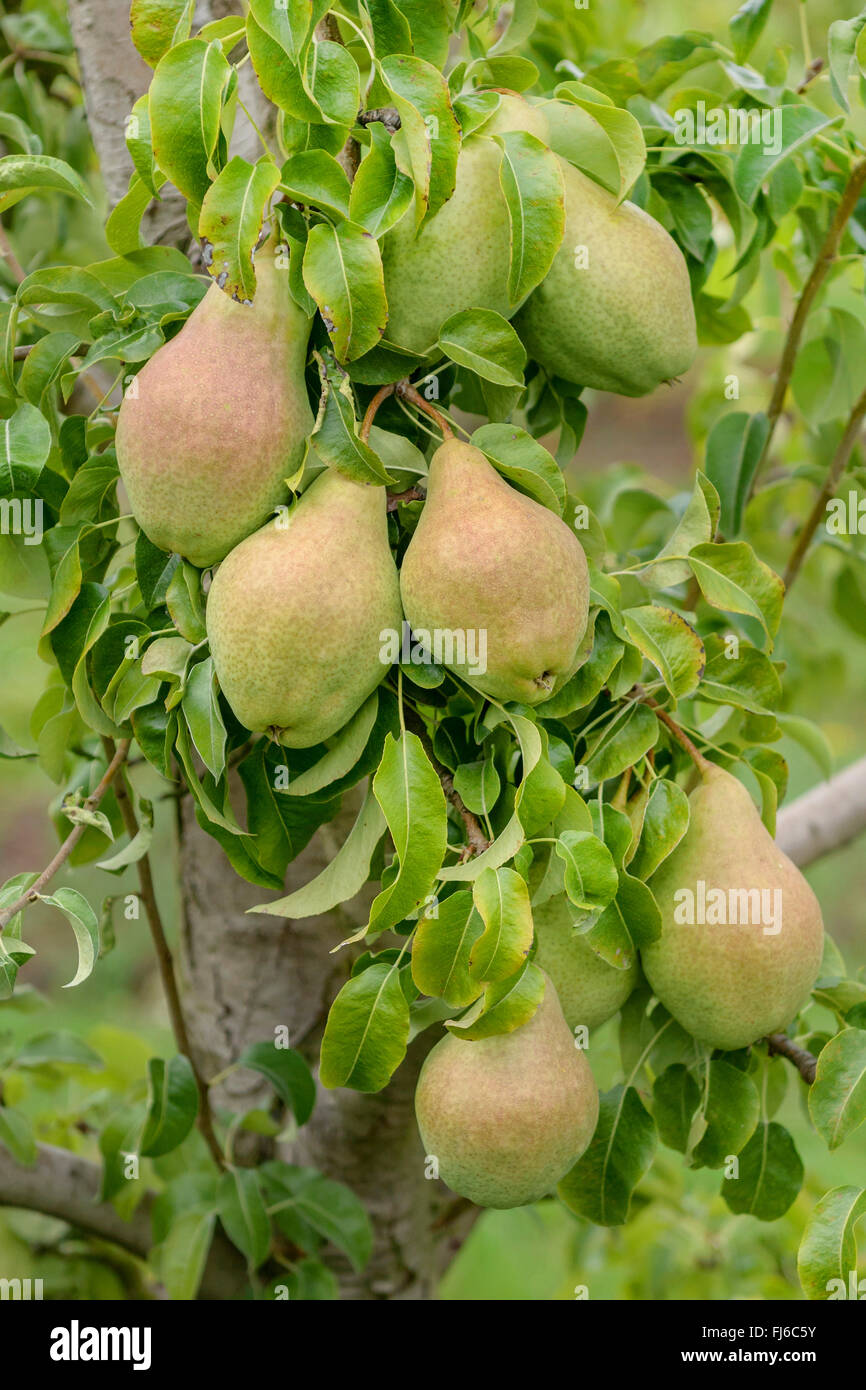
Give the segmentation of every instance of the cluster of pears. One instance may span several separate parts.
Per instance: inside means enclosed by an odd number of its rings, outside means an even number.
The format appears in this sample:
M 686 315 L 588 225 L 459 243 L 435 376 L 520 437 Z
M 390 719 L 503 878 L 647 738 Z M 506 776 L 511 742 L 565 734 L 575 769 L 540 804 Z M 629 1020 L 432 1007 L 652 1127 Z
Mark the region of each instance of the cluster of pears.
M 529 353 L 547 372 L 577 385 L 641 397 L 686 372 L 696 353 L 696 326 L 687 265 L 676 243 L 656 220 L 628 201 L 621 202 L 557 154 L 564 190 L 566 232 L 544 281 L 521 303 L 512 303 L 508 293 L 511 235 L 508 207 L 500 181 L 501 150 L 492 137 L 520 130 L 549 148 L 553 139 L 546 109 L 557 110 L 562 102 L 538 103 L 506 92 L 493 116 L 461 143 L 453 197 L 416 232 L 413 208 L 383 240 L 382 254 L 389 311 L 386 339 L 418 355 L 432 354 L 442 322 L 468 306 L 493 310 L 513 322 Z
M 529 1022 L 511 1033 L 468 1042 L 451 1032 L 432 1049 L 420 1074 L 415 1109 L 426 1154 L 437 1156 L 440 1177 L 455 1192 L 482 1206 L 511 1207 L 531 1202 L 550 1192 L 579 1158 L 592 1137 L 599 1103 L 585 1054 L 575 1046 L 574 1030 L 596 1028 L 620 1009 L 641 977 L 636 959 L 616 968 L 600 958 L 574 929 L 567 900 L 561 893 L 533 908 L 537 963 L 547 975 L 543 1003 Z M 682 840 L 649 880 L 663 919 L 660 937 L 641 951 L 641 965 L 655 995 L 687 1032 L 710 1049 L 736 1050 L 787 1026 L 805 1003 L 821 968 L 824 937 L 820 906 L 801 873 L 772 840 L 744 786 L 727 771 L 703 759 L 698 784 L 690 795 L 690 824 Z M 683 922 L 678 913 L 679 895 L 703 882 L 705 893 L 760 893 L 776 914 L 768 922 L 749 913 L 735 924 Z
M 308 747 L 326 740 L 344 726 L 388 672 L 382 653 L 390 634 L 400 632 L 404 612 L 415 630 L 484 632 L 486 670 L 454 666 L 484 694 L 532 705 L 548 698 L 573 673 L 589 613 L 586 557 L 574 532 L 556 514 L 510 487 L 478 448 L 450 439 L 437 450 L 430 464 L 428 499 L 399 576 L 388 541 L 386 489 L 354 482 L 331 467 L 318 475 L 292 507 L 279 505 L 288 497 L 285 480 L 302 462 L 312 419 L 303 378 L 309 323 L 290 299 L 286 276 L 276 267 L 273 240 L 256 257 L 258 288 L 253 306 L 240 305 L 212 286 L 179 334 L 150 359 L 121 405 L 117 436 L 119 466 L 136 518 L 152 542 L 203 567 L 218 564 L 207 600 L 207 631 L 220 686 L 240 723 L 255 732 L 268 732 L 288 747 Z

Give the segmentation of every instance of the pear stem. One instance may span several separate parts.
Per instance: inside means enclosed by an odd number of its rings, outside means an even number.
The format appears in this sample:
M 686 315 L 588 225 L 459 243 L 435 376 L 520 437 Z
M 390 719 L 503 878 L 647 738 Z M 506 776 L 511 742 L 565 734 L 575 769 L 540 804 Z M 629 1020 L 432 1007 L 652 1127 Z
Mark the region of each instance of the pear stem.
M 812 1085 L 815 1081 L 817 1058 L 805 1049 L 799 1047 L 786 1035 L 782 1033 L 775 1033 L 767 1036 L 767 1041 L 770 1055 L 781 1055 L 793 1063 L 807 1085 Z
M 445 417 L 430 404 L 416 389 L 407 378 L 396 383 L 396 394 L 410 403 L 434 420 L 445 440 L 454 439 L 454 433 Z
M 371 399 L 364 416 L 359 433 L 360 440 L 364 443 L 368 442 L 370 431 L 374 422 L 377 412 L 385 400 L 395 393 L 395 384 L 389 384 L 380 388 Z
M 659 703 L 649 696 L 643 696 L 643 703 L 652 709 L 680 745 L 689 755 L 697 767 L 702 773 L 706 773 L 714 766 L 700 751 L 694 743 L 670 715 Z

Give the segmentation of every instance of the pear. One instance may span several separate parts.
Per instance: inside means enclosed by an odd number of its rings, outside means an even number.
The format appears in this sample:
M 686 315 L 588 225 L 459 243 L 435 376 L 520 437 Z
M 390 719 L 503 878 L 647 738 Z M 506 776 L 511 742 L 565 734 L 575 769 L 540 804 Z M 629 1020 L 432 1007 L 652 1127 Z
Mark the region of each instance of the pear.
M 696 325 L 686 262 L 674 241 L 657 221 L 628 201 L 618 206 L 612 195 L 564 160 L 560 160 L 566 192 L 566 224 L 564 238 L 547 275 L 515 317 L 514 324 L 528 351 L 548 373 L 580 385 L 632 396 L 646 395 L 664 381 L 671 381 L 689 369 L 696 352 Z
M 596 953 L 583 936 L 576 932 L 565 894 L 559 894 L 532 908 L 537 946 L 536 964 L 546 972 L 555 987 L 567 1025 L 573 1031 L 576 1027 L 596 1028 L 613 1016 L 632 993 L 640 974 L 636 955 L 624 969 L 616 968 Z
M 494 113 L 479 130 L 486 136 L 499 135 L 515 131 L 523 131 L 534 136 L 545 144 L 549 144 L 550 131 L 546 112 L 542 107 L 531 104 L 527 99 L 516 93 L 505 89 L 493 88 L 501 94 L 500 104 Z
M 546 117 L 519 96 L 504 96 L 497 111 L 478 133 L 467 138 L 459 153 L 454 194 L 431 218 L 425 220 L 416 235 L 415 202 L 380 243 L 389 313 L 385 340 L 423 357 L 435 347 L 441 325 L 452 315 L 470 308 L 486 308 L 510 318 L 517 306 L 510 302 L 508 291 L 511 239 L 509 215 L 500 180 L 501 149 L 489 136 L 523 128 L 531 134 L 546 133 Z
M 421 1071 L 416 1092 L 416 1115 L 426 1154 L 438 1158 L 439 1175 L 452 1191 L 483 1207 L 509 1208 L 535 1202 L 552 1190 L 587 1148 L 596 1126 L 599 1105 L 596 1085 L 583 1051 L 576 1048 L 551 983 L 547 980 L 543 998 L 533 1018 L 515 1031 L 475 1041 L 461 1040 L 450 1032 L 430 1052 Z
M 772 840 L 743 784 L 723 769 L 708 763 L 690 799 L 690 822 L 686 835 L 649 881 L 663 917 L 662 936 L 642 950 L 642 965 L 655 994 L 683 1027 L 706 1046 L 728 1050 L 741 1048 L 768 1034 L 785 1028 L 803 1005 L 817 977 L 823 951 L 823 927 L 819 903 L 802 874 Z M 686 916 L 689 899 L 683 889 L 694 895 L 696 924 L 689 926 Z
M 355 483 L 329 468 L 315 479 L 285 520 L 278 517 L 235 548 L 217 569 L 207 599 L 206 618 L 208 637 L 220 686 L 239 722 L 254 732 L 267 731 L 287 747 L 304 748 L 325 740 L 344 725 L 384 678 L 389 666 L 382 656 L 383 633 L 401 631 L 402 616 L 396 567 L 388 545 L 385 489 Z
M 482 693 L 500 700 L 535 705 L 550 697 L 572 675 L 587 622 L 589 585 L 585 554 L 575 534 L 554 512 L 515 490 L 498 474 L 478 447 L 451 439 L 438 449 L 431 460 L 426 504 L 401 566 L 401 588 L 406 616 L 420 642 L 423 632 L 452 642 L 450 667 Z
M 304 378 L 310 321 L 289 295 L 288 274 L 276 267 L 274 243 L 268 242 L 255 257 L 257 288 L 253 305 L 236 303 L 214 283 L 177 336 L 164 345 L 143 368 L 121 404 L 116 438 L 119 469 L 137 522 L 156 547 L 180 554 L 201 568 L 215 563 L 264 522 L 277 505 L 289 499 L 285 479 L 298 472 L 313 423 Z

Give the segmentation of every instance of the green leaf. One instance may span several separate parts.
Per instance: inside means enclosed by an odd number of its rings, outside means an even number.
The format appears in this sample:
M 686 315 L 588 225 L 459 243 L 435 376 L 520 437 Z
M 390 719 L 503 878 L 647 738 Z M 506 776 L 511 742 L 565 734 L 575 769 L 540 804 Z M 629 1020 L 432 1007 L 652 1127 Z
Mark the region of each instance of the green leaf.
M 98 919 L 86 899 L 75 889 L 62 887 L 52 896 L 40 895 L 41 901 L 62 911 L 72 927 L 78 948 L 78 967 L 73 978 L 64 988 L 75 987 L 87 979 L 92 972 L 99 949 Z
M 156 1273 L 172 1299 L 179 1301 L 190 1301 L 196 1298 L 202 1279 L 213 1235 L 216 1213 L 207 1210 L 193 1209 L 179 1214 L 172 1223 L 164 1239 L 152 1252 Z
M 731 539 L 740 533 L 745 508 L 757 467 L 769 430 L 768 418 L 762 413 L 751 415 L 745 412 L 725 413 L 716 421 L 707 439 L 705 470 L 707 476 L 717 490 L 721 503 L 720 527 L 724 535 Z
M 373 1235 L 370 1220 L 362 1204 L 347 1186 L 323 1177 L 314 1170 L 271 1160 L 260 1169 L 266 1187 L 270 1210 L 278 1225 L 293 1240 L 303 1233 L 303 1241 L 309 1241 L 309 1229 L 345 1252 L 355 1269 L 359 1271 L 366 1265 L 372 1252 Z
M 322 222 L 312 228 L 306 246 L 303 263 L 303 280 L 318 307 L 339 361 L 352 361 L 376 345 L 383 334 L 387 318 L 387 304 L 379 243 L 366 229 L 348 221 L 342 221 L 336 226 Z
M 169 584 L 176 569 L 181 562 L 180 556 L 167 553 L 159 549 L 150 542 L 143 532 L 139 532 L 135 547 L 135 565 L 137 582 L 145 607 L 148 611 L 164 602 Z
M 495 423 L 482 426 L 472 434 L 470 442 L 483 451 L 497 471 L 523 492 L 562 517 L 564 511 L 567 493 L 563 475 L 553 456 L 525 430 L 520 427 L 508 424 Z
M 448 1022 L 446 1026 L 453 1035 L 463 1040 L 473 1041 L 512 1032 L 526 1024 L 536 1011 L 544 995 L 548 977 L 532 962 L 524 961 L 523 965 L 505 979 L 485 985 L 483 994 L 474 1008 L 470 1008 L 460 1020 Z
M 770 16 L 773 0 L 745 0 L 728 23 L 733 45 L 736 63 L 744 62 L 759 39 Z
M 818 1058 L 815 1080 L 808 1093 L 809 1109 L 814 1124 L 831 1150 L 837 1148 L 849 1134 L 861 1124 L 866 1116 L 866 1031 L 856 1028 L 847 1028 L 833 1038 L 822 1050 Z
M 716 1059 L 709 1061 L 706 1088 L 702 1109 L 705 1128 L 692 1154 L 692 1162 L 695 1167 L 722 1167 L 730 1157 L 739 1154 L 754 1132 L 760 1116 L 760 1101 L 757 1089 L 750 1076 L 723 1060 Z
M 262 1193 L 259 1173 L 253 1168 L 234 1168 L 222 1175 L 218 1190 L 218 1211 L 221 1222 L 230 1240 L 245 1257 L 251 1269 L 256 1269 L 264 1262 L 270 1252 L 271 1236 L 270 1222 Z
M 500 793 L 501 783 L 493 758 L 486 759 L 460 765 L 454 775 L 454 788 L 468 809 L 477 815 L 490 815 Z
M 560 151 L 570 160 L 574 153 L 576 166 L 601 183 L 621 201 L 643 171 L 646 163 L 646 148 L 640 123 L 632 113 L 603 100 L 600 93 L 579 83 L 566 82 L 556 88 L 556 97 L 563 97 L 581 113 L 583 119 L 577 122 L 574 115 L 552 123 L 554 132 L 570 125 L 567 147 Z
M 484 923 L 475 908 L 471 892 L 459 891 L 441 901 L 435 900 L 420 917 L 413 943 L 411 962 L 413 980 L 422 994 L 441 998 L 456 1008 L 462 1008 L 472 1003 L 481 993 L 482 985 L 470 975 L 469 962 L 473 945 L 484 929 Z
M 11 154 L 0 158 L 0 212 L 4 211 L 29 194 L 46 190 L 57 191 L 82 200 L 89 205 L 93 204 L 87 188 L 77 172 L 63 160 L 51 156 L 32 154 Z
M 316 1096 L 315 1085 L 308 1066 L 300 1054 L 292 1049 L 277 1047 L 274 1043 L 262 1042 L 248 1046 L 237 1059 L 237 1066 L 253 1070 L 266 1077 L 285 1104 L 292 1110 L 298 1125 L 306 1124 L 313 1110 Z
M 132 42 L 148 66 L 154 67 L 168 49 L 189 37 L 195 5 L 194 0 L 132 0 L 130 16 Z
M 695 692 L 705 668 L 705 652 L 703 644 L 695 629 L 675 610 L 653 604 L 623 610 L 622 619 L 630 637 L 641 653 L 660 673 L 668 690 L 678 699 Z
M 859 37 L 866 24 L 866 13 L 862 12 L 848 20 L 840 19 L 830 24 L 827 37 L 827 49 L 831 87 L 835 100 L 844 110 L 849 111 L 848 86 L 849 77 L 855 50 L 859 51 Z
M 772 639 L 777 631 L 781 617 L 784 589 L 782 579 L 757 557 L 751 547 L 744 542 L 696 546 L 689 554 L 689 563 L 704 596 L 710 604 L 725 611 L 745 614 L 756 619 Z
M 279 186 L 296 202 L 315 207 L 339 219 L 349 217 L 349 206 L 351 187 L 345 171 L 335 158 L 324 150 L 316 149 L 295 153 L 284 163 Z M 371 230 L 365 227 L 361 230 Z
M 302 918 L 320 915 L 355 896 L 369 877 L 371 858 L 386 828 L 386 822 L 372 791 L 369 790 L 350 833 L 336 854 L 316 878 L 291 894 L 277 901 L 259 905 L 247 911 L 282 917 Z
M 47 1065 L 64 1064 L 85 1067 L 94 1071 L 103 1070 L 104 1064 L 99 1054 L 74 1033 L 56 1031 L 39 1035 L 28 1040 L 16 1054 L 15 1065 L 19 1067 L 41 1067 Z
M 554 845 L 556 855 L 565 863 L 564 884 L 568 899 L 583 912 L 591 913 L 604 908 L 611 902 L 617 893 L 619 878 L 614 860 L 607 846 L 594 834 L 587 831 L 564 830 Z
M 404 171 L 412 175 L 416 191 L 416 224 L 420 226 L 425 217 L 433 216 L 453 194 L 456 180 L 457 161 L 460 144 L 460 130 L 452 107 L 447 84 L 441 72 L 418 57 L 399 54 L 385 56 L 378 68 L 401 118 L 399 148 L 404 150 L 408 158 L 408 166 Z
M 738 1214 L 750 1214 L 764 1221 L 774 1221 L 786 1212 L 795 1200 L 802 1185 L 803 1165 L 789 1132 L 777 1122 L 760 1123 L 738 1158 L 739 1178 L 725 1178 L 720 1191 L 730 1210 Z
M 264 156 L 254 165 L 237 156 L 230 160 L 205 193 L 198 224 L 199 237 L 204 247 L 204 260 L 210 274 L 223 291 L 233 299 L 242 303 L 252 303 L 255 297 L 256 281 L 253 253 L 261 231 L 267 203 L 280 180 L 279 170 L 269 157 Z
M 365 484 L 391 484 L 395 481 L 387 471 L 382 461 L 370 445 L 359 438 L 354 402 L 350 383 L 345 378 L 337 382 L 329 375 L 312 438 L 313 449 L 323 462 L 338 469 L 354 482 Z
M 198 1090 L 191 1064 L 185 1056 L 179 1054 L 170 1058 L 167 1064 L 162 1058 L 151 1058 L 148 1063 L 148 1105 L 139 1150 L 143 1156 L 156 1157 L 169 1153 L 180 1146 L 189 1134 L 195 1122 L 199 1106 Z
M 599 1225 L 610 1226 L 622 1224 L 627 1220 L 632 1192 L 651 1164 L 656 1145 L 655 1125 L 635 1087 L 618 1085 L 601 1097 L 598 1124 L 589 1148 L 558 1186 L 558 1194 L 571 1210 Z
M 345 1087 L 368 1093 L 377 1092 L 387 1084 L 405 1055 L 409 1034 L 409 1008 L 396 962 L 375 963 L 353 977 L 342 987 L 329 1013 L 321 1048 L 320 1081 L 326 1088 Z
M 165 592 L 165 602 L 172 620 L 181 636 L 194 645 L 203 641 L 206 636 L 201 590 L 201 581 L 199 573 L 185 561 L 173 570 Z
M 857 1261 L 855 1228 L 866 1210 L 866 1191 L 855 1186 L 841 1186 L 828 1191 L 818 1201 L 807 1219 L 798 1254 L 798 1272 L 805 1295 L 812 1300 L 823 1300 L 829 1297 L 848 1297 L 852 1272 L 856 1281 Z M 834 1284 L 836 1292 L 830 1294 Z
M 523 131 L 512 131 L 495 138 L 503 151 L 500 178 L 507 206 L 511 230 L 511 254 L 508 283 L 509 302 L 516 306 L 545 278 L 562 240 L 565 228 L 565 200 L 563 180 L 557 157 L 537 138 Z
M 412 201 L 414 186 L 412 180 L 398 169 L 390 137 L 379 122 L 368 126 L 371 144 L 359 167 L 351 188 L 349 203 L 349 216 L 353 222 L 363 227 L 374 236 L 380 237 L 400 220 Z
M 450 360 L 475 372 L 484 379 L 503 386 L 522 387 L 526 353 L 514 328 L 495 311 L 486 309 L 468 309 L 453 315 L 442 324 L 439 333 L 439 347 Z
M 399 868 L 396 876 L 376 897 L 370 911 L 370 930 L 378 933 L 396 925 L 418 907 L 430 890 L 442 864 L 447 843 L 447 822 L 445 798 L 439 778 L 432 766 L 417 735 L 405 731 L 397 741 L 390 733 L 386 739 L 381 763 L 373 781 L 373 790 L 386 819 L 395 847 Z
M 533 923 L 527 884 L 520 874 L 509 868 L 486 868 L 473 883 L 473 898 L 476 909 L 484 925 L 484 931 L 474 944 L 470 954 L 470 973 L 474 978 L 487 984 L 505 980 L 523 965 L 533 941 Z
M 673 1063 L 656 1078 L 653 1087 L 653 1115 L 661 1141 L 667 1146 L 682 1153 L 686 1153 L 693 1118 L 701 1097 L 700 1088 L 688 1068 L 683 1063 Z
M 781 123 L 781 137 L 778 150 L 758 143 L 744 145 L 737 157 L 734 182 L 737 193 L 749 207 L 753 204 L 761 188 L 776 167 L 811 140 L 820 131 L 832 123 L 834 118 L 802 103 L 794 105 L 782 105 L 774 110 L 774 118 Z
M 223 98 L 231 70 L 218 42 L 206 43 L 197 39 L 191 39 L 174 46 L 160 59 L 150 87 L 149 108 L 154 155 L 160 168 L 191 203 L 200 207 L 211 182 L 212 163 L 219 138 Z
M 648 879 L 682 839 L 689 825 L 689 801 L 685 792 L 676 782 L 658 777 L 652 785 L 641 826 L 639 843 L 629 865 L 632 875 L 644 881 Z
M 51 447 L 51 431 L 48 422 L 33 403 L 19 404 L 13 415 L 0 422 L 0 495 L 10 495 L 16 492 L 29 492 L 34 490 L 39 475 L 47 461 Z
M 4 1145 L 18 1164 L 29 1167 L 35 1163 L 37 1155 L 37 1148 L 31 1121 L 28 1117 L 19 1111 L 0 1105 L 0 1145 Z
M 227 735 L 219 706 L 216 677 L 212 658 L 209 657 L 192 668 L 187 679 L 183 702 L 183 709 L 195 747 L 214 779 L 218 780 L 225 768 L 225 755 Z

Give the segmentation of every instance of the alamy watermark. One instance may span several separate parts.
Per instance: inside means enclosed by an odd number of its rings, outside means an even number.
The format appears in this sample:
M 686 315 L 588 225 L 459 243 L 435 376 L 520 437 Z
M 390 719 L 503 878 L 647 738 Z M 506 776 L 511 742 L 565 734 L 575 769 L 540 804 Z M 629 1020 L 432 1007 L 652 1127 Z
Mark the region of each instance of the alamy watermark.
M 0 534 L 23 536 L 25 545 L 40 545 L 44 536 L 43 519 L 43 501 L 39 499 L 2 498 L 0 502 Z
M 687 888 L 677 889 L 674 894 L 674 922 L 683 925 L 748 925 L 761 926 L 765 935 L 777 935 L 782 929 L 782 890 L 761 888 L 745 889 L 708 888 L 705 880 L 698 880 L 695 889 Z
M 487 670 L 487 629 L 411 629 L 410 624 L 404 620 L 401 631 L 386 628 L 380 632 L 380 659 L 384 665 L 441 665 L 464 668 L 469 676 L 483 676 Z
M 732 146 L 759 145 L 768 153 L 781 154 L 783 138 L 781 112 L 780 108 L 767 108 L 707 107 L 705 100 L 699 99 L 695 108 L 680 108 L 672 114 L 675 124 L 674 139 L 676 144 L 687 146 Z

